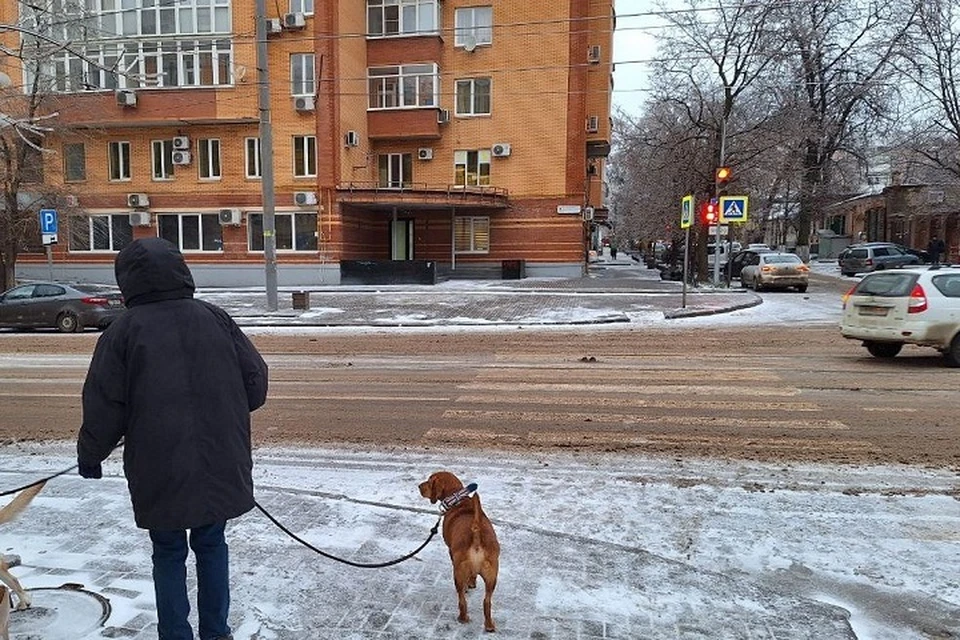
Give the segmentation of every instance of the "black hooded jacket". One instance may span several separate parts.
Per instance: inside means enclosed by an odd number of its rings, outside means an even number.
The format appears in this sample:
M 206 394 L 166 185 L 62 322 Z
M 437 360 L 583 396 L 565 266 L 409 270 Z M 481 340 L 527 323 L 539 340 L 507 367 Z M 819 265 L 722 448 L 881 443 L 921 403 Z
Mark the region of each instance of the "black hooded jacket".
M 98 466 L 124 438 L 124 467 L 138 528 L 170 530 L 202 526 L 239 516 L 253 507 L 250 413 L 266 401 L 268 368 L 259 353 L 226 312 L 213 305 L 193 298 L 194 282 L 179 250 L 171 243 L 158 237 L 134 241 L 119 253 L 115 262 L 116 278 L 129 309 L 103 332 L 97 344 L 83 389 L 83 420 L 78 439 L 78 460 L 81 466 Z

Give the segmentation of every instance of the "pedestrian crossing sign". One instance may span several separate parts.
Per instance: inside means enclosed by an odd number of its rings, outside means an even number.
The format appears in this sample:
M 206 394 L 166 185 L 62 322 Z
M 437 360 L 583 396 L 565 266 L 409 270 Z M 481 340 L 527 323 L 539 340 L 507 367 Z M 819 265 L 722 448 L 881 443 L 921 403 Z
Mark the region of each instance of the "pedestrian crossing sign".
M 735 222 L 746 222 L 748 210 L 748 196 L 724 196 L 719 198 L 720 206 L 720 223 Z
M 683 229 L 689 228 L 692 224 L 693 218 L 693 212 L 694 204 L 693 195 L 688 195 L 683 197 L 681 203 L 681 217 L 680 228 Z

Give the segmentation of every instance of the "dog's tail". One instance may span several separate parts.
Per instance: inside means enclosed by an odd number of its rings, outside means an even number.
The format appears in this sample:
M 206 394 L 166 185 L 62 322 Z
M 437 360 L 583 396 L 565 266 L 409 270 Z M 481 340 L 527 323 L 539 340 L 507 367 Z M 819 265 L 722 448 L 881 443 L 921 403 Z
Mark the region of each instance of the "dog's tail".
M 8 504 L 0 510 L 0 523 L 6 523 L 11 521 L 17 517 L 29 504 L 38 493 L 45 487 L 46 480 L 22 491 Z
M 471 525 L 472 539 L 472 547 L 482 547 L 481 536 L 481 517 L 482 511 L 480 499 L 478 494 L 474 494 L 471 498 L 473 504 L 474 514 L 473 521 Z

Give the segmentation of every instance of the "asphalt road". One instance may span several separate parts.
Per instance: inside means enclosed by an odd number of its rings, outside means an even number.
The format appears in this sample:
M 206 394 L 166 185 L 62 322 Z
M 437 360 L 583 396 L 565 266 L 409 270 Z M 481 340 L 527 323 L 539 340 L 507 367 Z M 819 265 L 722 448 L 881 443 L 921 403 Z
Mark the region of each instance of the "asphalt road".
M 902 463 L 960 470 L 960 429 L 956 422 L 956 371 L 945 369 L 934 351 L 908 348 L 892 362 L 871 358 L 857 343 L 840 339 L 835 325 L 804 326 L 769 327 L 617 328 L 540 331 L 521 329 L 504 332 L 387 332 L 333 335 L 257 335 L 253 338 L 271 365 L 271 390 L 267 406 L 254 414 L 254 436 L 257 444 L 321 444 L 356 443 L 383 446 L 451 445 L 485 449 L 534 450 L 577 449 L 777 461 L 812 461 L 842 463 Z M 4 408 L 0 428 L 0 443 L 22 440 L 74 438 L 80 421 L 79 391 L 97 335 L 24 334 L 0 340 L 0 376 Z

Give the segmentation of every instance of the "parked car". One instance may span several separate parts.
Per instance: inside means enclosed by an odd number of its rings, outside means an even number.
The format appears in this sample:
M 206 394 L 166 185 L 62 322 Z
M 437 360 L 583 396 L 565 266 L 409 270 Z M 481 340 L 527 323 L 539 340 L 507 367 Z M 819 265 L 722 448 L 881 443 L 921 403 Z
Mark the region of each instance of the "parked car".
M 896 243 L 880 242 L 872 242 L 852 245 L 844 249 L 838 257 L 838 262 L 842 275 L 848 276 L 880 270 L 920 264 L 924 261 L 920 255 L 927 253 L 910 249 Z
M 756 292 L 766 288 L 793 288 L 802 293 L 807 291 L 809 280 L 809 266 L 804 263 L 800 257 L 795 254 L 779 252 L 762 252 L 756 254 L 750 263 L 743 266 L 740 275 L 742 287 L 752 287 Z
M 735 253 L 723 267 L 725 277 L 729 269 L 730 273 L 729 278 L 740 278 L 743 267 L 749 264 L 758 264 L 758 255 L 762 253 L 772 253 L 774 251 L 768 247 L 749 248 Z
M 740 251 L 742 247 L 740 242 L 732 242 L 727 241 L 720 244 L 720 265 L 722 269 L 729 259 L 731 255 Z M 717 243 L 713 242 L 707 245 L 707 263 L 712 271 L 716 256 Z
M 942 352 L 949 366 L 960 367 L 960 269 L 934 266 L 927 268 L 909 268 L 868 274 L 845 295 L 841 320 L 841 333 L 845 338 L 860 340 L 871 355 L 880 358 L 892 358 L 900 352 L 905 343 L 932 347 Z
M 0 295 L 0 328 L 56 328 L 62 332 L 75 332 L 87 327 L 104 328 L 126 310 L 119 290 L 103 286 L 79 284 L 72 285 L 50 282 L 37 282 L 15 286 Z

